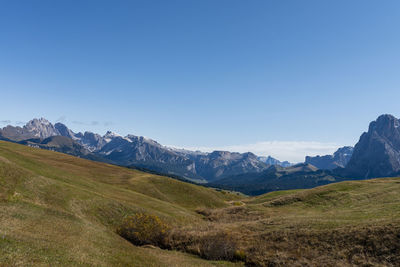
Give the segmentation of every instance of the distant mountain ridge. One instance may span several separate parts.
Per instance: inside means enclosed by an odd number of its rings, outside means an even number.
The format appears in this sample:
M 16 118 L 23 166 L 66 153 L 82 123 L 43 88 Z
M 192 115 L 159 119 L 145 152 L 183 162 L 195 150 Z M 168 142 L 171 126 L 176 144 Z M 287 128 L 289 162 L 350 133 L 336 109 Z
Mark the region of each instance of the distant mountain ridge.
M 287 161 L 284 161 L 282 162 L 270 156 L 266 157 L 262 156 L 257 158 L 268 165 L 278 165 L 284 167 L 289 167 L 295 164 L 293 164 Z
M 241 192 L 251 195 L 258 195 L 269 192 L 279 190 L 299 189 L 312 188 L 318 186 L 340 181 L 344 179 L 337 176 L 328 170 L 321 170 L 310 164 L 301 163 L 288 167 L 284 167 L 277 165 L 271 166 L 262 172 L 257 173 L 241 174 L 225 178 L 212 182 L 210 186 Z
M 312 157 L 306 157 L 306 163 L 284 168 L 277 166 L 272 166 L 261 172 L 255 173 L 241 174 L 223 178 L 212 183 L 211 186 L 243 192 L 247 194 L 257 195 L 267 192 L 278 190 L 309 188 L 325 184 L 347 180 L 356 180 L 400 175 L 400 120 L 391 115 L 386 114 L 378 117 L 377 120 L 370 123 L 368 131 L 362 134 L 359 141 L 354 147 L 343 147 L 339 149 L 332 155 Z
M 0 130 L 0 138 L 37 147 L 103 161 L 123 166 L 143 168 L 162 173 L 179 176 L 197 182 L 210 182 L 228 176 L 246 173 L 255 173 L 263 171 L 271 165 L 278 165 L 289 166 L 288 162 L 281 162 L 270 157 L 265 162 L 252 153 L 240 153 L 224 151 L 216 151 L 208 153 L 166 147 L 151 139 L 133 135 L 122 136 L 112 132 L 108 132 L 102 136 L 93 132 L 75 133 L 62 123 L 53 124 L 43 118 L 30 120 L 24 127 L 12 126 L 7 126 Z M 56 140 L 58 142 L 49 142 L 48 138 Z M 71 140 L 54 138 L 60 136 Z
M 41 138 L 43 139 L 52 136 L 62 135 L 48 120 L 42 118 L 40 119 L 34 119 L 28 122 L 25 126 L 21 127 L 17 126 L 11 126 L 9 125 L 0 130 L 0 135 L 8 139 L 16 141 L 27 140 L 25 139 Z
M 287 162 L 281 162 L 271 157 L 258 157 L 252 153 L 240 153 L 224 151 L 216 151 L 209 153 L 166 147 L 151 139 L 133 135 L 122 136 L 108 131 L 104 136 L 91 132 L 75 133 L 63 124 L 58 123 L 54 125 L 45 119 L 34 119 L 22 127 L 6 126 L 0 130 L 0 139 L 19 143 L 34 147 L 56 151 L 90 159 L 128 167 L 137 168 L 181 178 L 198 183 L 204 183 L 210 186 L 240 191 L 249 194 L 261 194 L 269 191 L 312 187 L 333 182 L 400 175 L 400 121 L 393 116 L 387 114 L 378 117 L 376 121 L 370 123 L 368 131 L 362 134 L 358 143 L 354 147 L 341 147 L 333 155 L 306 157 L 305 163 L 294 165 Z
M 346 167 L 352 156 L 354 148 L 350 146 L 347 146 L 340 148 L 332 155 L 318 156 L 320 155 L 313 157 L 307 156 L 305 159 L 305 163 L 314 165 L 315 166 L 320 169 L 329 170 L 335 169 L 339 167 L 342 168 Z

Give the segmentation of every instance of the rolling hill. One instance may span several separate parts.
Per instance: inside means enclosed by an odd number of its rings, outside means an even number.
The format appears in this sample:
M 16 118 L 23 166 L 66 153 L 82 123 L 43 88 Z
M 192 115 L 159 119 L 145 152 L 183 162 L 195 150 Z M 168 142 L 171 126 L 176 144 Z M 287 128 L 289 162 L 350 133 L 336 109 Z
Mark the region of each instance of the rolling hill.
M 191 266 L 273 266 L 396 266 L 400 259 L 400 179 L 396 178 L 341 182 L 308 189 L 285 191 L 277 191 L 255 197 L 249 197 L 226 191 L 216 190 L 134 170 L 8 142 L 0 142 L 0 265 L 13 266 L 47 265 L 78 266 Z M 115 230 L 125 217 L 138 212 L 156 215 L 174 228 L 168 240 L 168 251 L 153 246 L 137 247 L 117 235 Z M 192 254 L 197 254 L 205 258 L 212 258 L 220 251 L 222 260 L 230 250 L 234 252 L 236 262 L 206 260 Z
M 206 220 L 211 222 L 208 228 L 230 234 L 246 257 L 246 265 L 251 266 L 397 266 L 400 261 L 400 178 L 381 178 L 372 180 L 339 182 L 310 189 L 285 191 L 277 191 L 259 196 L 244 199 L 234 207 L 211 209 L 202 211 Z
M 136 247 L 115 234 L 115 229 L 124 216 L 140 211 L 157 215 L 174 225 L 182 225 L 190 223 L 201 222 L 200 216 L 194 210 L 198 208 L 212 208 L 228 206 L 227 201 L 238 198 L 237 195 L 205 188 L 182 182 L 169 178 L 78 158 L 59 153 L 0 141 L 0 265 L 23 266 L 35 265 L 112 266 L 213 266 L 217 263 L 203 260 L 197 257 L 179 252 L 148 248 Z M 232 263 L 218 263 L 225 265 L 235 265 Z

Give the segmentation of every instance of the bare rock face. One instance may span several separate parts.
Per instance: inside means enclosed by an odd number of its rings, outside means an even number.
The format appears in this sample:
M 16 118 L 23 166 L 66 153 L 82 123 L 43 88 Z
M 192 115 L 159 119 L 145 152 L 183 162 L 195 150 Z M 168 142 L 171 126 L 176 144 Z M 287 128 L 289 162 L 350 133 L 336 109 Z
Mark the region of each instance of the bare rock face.
M 53 124 L 52 124 L 47 120 L 43 118 L 39 118 L 41 119 L 34 119 L 28 122 L 24 127 L 25 130 L 31 133 L 34 137 L 43 139 L 48 137 L 60 135 L 60 134 Z
M 268 165 L 278 165 L 284 167 L 289 167 L 295 165 L 287 161 L 284 161 L 282 162 L 270 156 L 266 157 L 260 156 L 258 159 Z
M 197 174 L 203 177 L 208 181 L 212 181 L 220 178 L 237 174 L 247 173 L 260 172 L 266 169 L 268 165 L 260 161 L 257 156 L 252 153 L 239 153 L 224 151 L 213 151 L 215 152 L 195 156 L 191 158 L 195 163 Z
M 43 118 L 38 119 L 34 119 L 28 122 L 25 126 L 21 127 L 7 126 L 0 130 L 0 134 L 4 137 L 16 141 L 24 140 L 34 138 L 39 138 L 44 139 L 49 137 L 54 136 L 60 135 L 59 131 L 47 120 Z
M 393 176 L 400 173 L 400 121 L 392 115 L 381 115 L 377 120 L 370 123 L 368 132 L 362 134 L 359 141 L 356 145 L 351 159 L 345 169 L 346 176 L 357 178 L 371 178 L 378 177 Z
M 81 144 L 87 149 L 91 152 L 97 151 L 99 150 L 107 143 L 103 137 L 98 134 L 97 134 L 90 132 L 86 132 L 83 134 L 79 134 L 75 135 L 75 136 L 80 144 Z
M 320 169 L 329 170 L 331 170 L 340 167 L 342 168 L 346 167 L 353 153 L 354 148 L 350 146 L 344 146 L 346 147 L 339 148 L 333 155 L 317 156 L 313 157 L 307 156 L 304 162 L 315 166 Z
M 54 126 L 58 131 L 61 136 L 67 137 L 72 139 L 76 139 L 75 134 L 74 132 L 70 130 L 67 126 L 61 123 L 56 123 Z
M 265 170 L 269 165 L 259 160 L 257 156 L 251 153 L 239 153 L 224 151 L 215 151 L 211 153 L 204 153 L 197 151 L 192 151 L 176 149 L 166 147 L 151 139 L 139 136 L 132 135 L 128 135 L 124 137 L 108 131 L 104 136 L 91 132 L 75 133 L 62 123 L 57 123 L 54 125 L 45 119 L 41 118 L 32 120 L 22 127 L 8 126 L 0 130 L 0 139 L 10 140 L 32 146 L 49 149 L 93 159 L 100 160 L 120 165 L 132 167 L 143 168 L 165 174 L 175 175 L 189 179 L 203 182 L 210 181 L 233 175 L 245 173 L 256 173 Z M 55 138 L 47 139 L 51 137 L 65 137 L 63 138 Z M 43 143 L 46 139 L 53 141 Z

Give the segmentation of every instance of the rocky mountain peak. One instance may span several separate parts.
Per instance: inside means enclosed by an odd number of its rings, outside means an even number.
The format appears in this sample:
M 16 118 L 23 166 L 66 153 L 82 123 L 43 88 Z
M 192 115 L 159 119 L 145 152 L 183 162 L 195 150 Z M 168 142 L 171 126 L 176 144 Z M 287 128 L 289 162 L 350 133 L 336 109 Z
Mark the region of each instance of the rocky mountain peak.
M 370 132 L 376 131 L 381 134 L 387 134 L 394 131 L 400 131 L 399 127 L 400 125 L 400 121 L 392 115 L 386 114 L 378 117 L 377 120 L 370 123 L 368 132 L 372 133 Z
M 306 156 L 305 161 L 305 163 L 311 164 L 320 169 L 329 170 L 335 169 L 339 167 L 344 168 L 348 163 L 352 156 L 354 148 L 350 146 L 340 147 L 333 155 L 328 155 L 320 156 L 318 155 L 313 157 L 309 156 Z
M 351 146 L 346 146 L 339 148 L 335 153 L 334 151 L 334 156 L 337 155 L 351 155 L 353 152 L 354 148 Z
M 260 161 L 256 155 L 252 153 L 241 153 L 225 151 L 215 151 L 211 153 L 199 152 L 174 149 L 166 147 L 151 139 L 141 136 L 129 135 L 124 137 L 110 131 L 102 136 L 93 132 L 75 133 L 62 123 L 57 123 L 53 126 L 48 120 L 43 118 L 39 119 L 34 119 L 22 128 L 11 126 L 5 129 L 0 129 L 0 136 L 16 141 L 34 142 L 26 140 L 33 139 L 43 139 L 56 136 L 64 138 L 51 138 L 52 142 L 65 145 L 67 142 L 70 149 L 68 153 L 72 154 L 81 155 L 99 160 L 121 165 L 143 168 L 162 173 L 177 175 L 183 177 L 190 179 L 198 180 L 202 182 L 233 175 L 247 173 L 257 173 L 266 169 L 268 165 Z M 70 152 L 75 149 L 79 150 L 79 153 Z M 45 144 L 40 143 L 40 145 L 49 145 Z
M 288 167 L 293 165 L 293 164 L 287 161 L 284 161 L 282 162 L 270 156 L 266 157 L 265 156 L 261 156 L 257 159 L 264 163 L 268 165 L 273 165 L 271 166 L 278 165 L 284 167 Z
M 243 153 L 243 156 L 247 158 L 258 159 L 258 158 L 254 153 L 250 152 L 245 152 L 247 153 Z
M 359 178 L 368 178 L 390 176 L 398 174 L 400 171 L 400 123 L 398 119 L 391 115 L 386 114 L 377 118 L 377 120 L 370 123 L 368 132 L 362 134 L 359 141 L 356 145 L 354 149 L 353 155 L 345 170 L 347 176 L 353 176 Z
M 24 127 L 25 130 L 31 133 L 32 133 L 32 137 L 43 138 L 47 138 L 51 136 L 61 135 L 58 131 L 47 119 L 43 118 L 37 119 L 35 118 L 27 123 Z
M 74 133 L 65 125 L 61 123 L 56 123 L 54 126 L 56 130 L 60 133 L 61 136 L 68 137 L 74 139 L 76 139 L 75 133 Z
M 123 137 L 118 134 L 111 131 L 107 131 L 105 135 L 103 137 L 104 141 L 109 142 L 114 138 L 119 137 Z
M 102 137 L 106 138 L 119 137 L 120 137 L 120 135 L 116 133 L 111 131 L 107 131 L 105 135 Z
M 52 125 L 47 119 L 43 118 L 38 118 L 40 119 L 35 118 L 26 123 L 26 125 L 24 127 L 28 129 L 32 129 L 36 128 L 47 127 L 51 125 L 52 127 Z

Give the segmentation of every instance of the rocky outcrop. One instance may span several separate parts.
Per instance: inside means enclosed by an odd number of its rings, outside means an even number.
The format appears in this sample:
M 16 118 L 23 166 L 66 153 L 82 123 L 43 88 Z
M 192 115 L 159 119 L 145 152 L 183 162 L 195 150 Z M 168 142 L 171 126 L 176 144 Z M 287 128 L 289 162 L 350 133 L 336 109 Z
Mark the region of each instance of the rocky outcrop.
M 47 120 L 43 118 L 38 119 L 34 119 L 30 121 L 23 127 L 9 125 L 0 130 L 0 135 L 6 138 L 11 140 L 18 141 L 34 138 L 42 138 L 42 139 L 54 136 L 60 135 L 60 132 Z
M 278 165 L 284 167 L 289 167 L 293 165 L 295 165 L 287 161 L 284 161 L 282 162 L 270 156 L 266 157 L 261 157 L 263 156 L 259 157 L 258 158 L 258 159 L 268 165 Z
M 307 156 L 305 159 L 305 163 L 311 164 L 315 166 L 320 169 L 329 170 L 331 170 L 339 167 L 344 168 L 348 163 L 353 153 L 354 148 L 350 146 L 347 146 L 340 148 L 332 155 L 318 156 L 320 155 L 313 157 Z
M 356 145 L 351 159 L 345 169 L 345 175 L 349 177 L 358 178 L 369 178 L 391 176 L 399 174 L 400 170 L 400 121 L 392 115 L 382 115 L 377 120 L 370 123 L 368 132 L 362 134 L 359 141 Z

